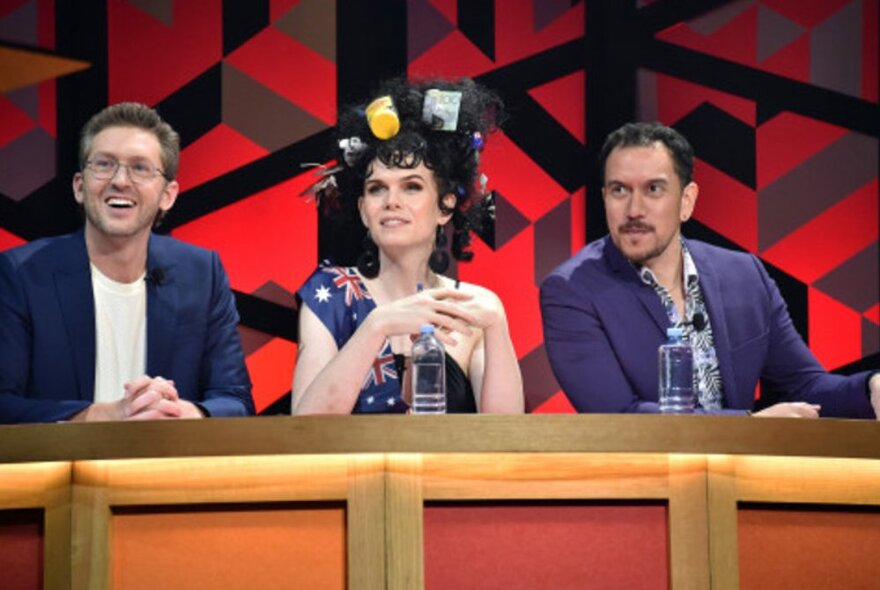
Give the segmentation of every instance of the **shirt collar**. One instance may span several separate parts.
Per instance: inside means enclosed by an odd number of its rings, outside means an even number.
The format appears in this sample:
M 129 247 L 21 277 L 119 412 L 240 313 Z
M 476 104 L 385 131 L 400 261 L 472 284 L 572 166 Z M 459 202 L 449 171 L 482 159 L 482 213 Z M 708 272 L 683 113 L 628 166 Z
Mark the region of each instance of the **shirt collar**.
M 686 287 L 698 281 L 699 277 L 696 265 L 684 239 L 680 237 L 680 241 L 682 248 L 683 266 L 684 282 Z M 659 284 L 653 272 L 646 266 L 629 262 L 636 271 L 643 283 L 652 287 Z

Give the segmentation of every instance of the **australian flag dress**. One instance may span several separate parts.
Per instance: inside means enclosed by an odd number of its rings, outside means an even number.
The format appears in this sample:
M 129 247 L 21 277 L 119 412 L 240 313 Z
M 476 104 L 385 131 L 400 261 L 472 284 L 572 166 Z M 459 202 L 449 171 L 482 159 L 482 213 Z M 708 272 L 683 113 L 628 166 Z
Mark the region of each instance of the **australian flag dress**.
M 355 268 L 336 266 L 324 261 L 297 292 L 301 300 L 320 320 L 334 337 L 337 346 L 340 350 L 376 306 Z M 410 407 L 402 400 L 400 383 L 390 342 L 386 339 L 363 383 L 362 388 L 352 413 L 405 413 Z

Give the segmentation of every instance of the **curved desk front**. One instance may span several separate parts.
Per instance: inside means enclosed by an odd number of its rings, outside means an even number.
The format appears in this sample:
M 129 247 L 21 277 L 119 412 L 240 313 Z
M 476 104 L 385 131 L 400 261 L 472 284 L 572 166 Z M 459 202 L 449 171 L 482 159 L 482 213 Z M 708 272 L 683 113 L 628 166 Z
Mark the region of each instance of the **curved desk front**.
M 0 588 L 390 588 L 672 588 L 872 587 L 880 576 L 880 424 L 868 421 L 767 419 L 732 417 L 617 415 L 530 415 L 522 416 L 405 416 L 279 417 L 170 422 L 0 426 Z

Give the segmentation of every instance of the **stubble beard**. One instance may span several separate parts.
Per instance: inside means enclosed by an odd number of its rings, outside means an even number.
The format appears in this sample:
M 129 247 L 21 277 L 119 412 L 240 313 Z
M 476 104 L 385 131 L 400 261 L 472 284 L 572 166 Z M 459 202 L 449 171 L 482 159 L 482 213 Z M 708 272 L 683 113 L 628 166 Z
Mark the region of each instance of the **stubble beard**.
M 656 244 L 653 248 L 644 252 L 627 252 L 627 249 L 621 245 L 626 242 L 626 235 L 620 237 L 621 243 L 617 246 L 624 254 L 627 259 L 632 263 L 640 266 L 644 266 L 651 261 L 658 258 L 669 248 L 674 236 L 665 242 Z
M 156 216 L 149 220 L 141 218 L 138 214 L 134 220 L 130 220 L 122 224 L 116 224 L 110 219 L 101 214 L 100 209 L 102 207 L 103 197 L 94 198 L 90 195 L 86 194 L 83 206 L 87 223 L 93 227 L 98 234 L 113 238 L 126 238 L 134 236 L 140 233 L 145 229 L 149 230 L 152 226 Z M 140 207 L 144 205 L 140 204 L 135 207 Z

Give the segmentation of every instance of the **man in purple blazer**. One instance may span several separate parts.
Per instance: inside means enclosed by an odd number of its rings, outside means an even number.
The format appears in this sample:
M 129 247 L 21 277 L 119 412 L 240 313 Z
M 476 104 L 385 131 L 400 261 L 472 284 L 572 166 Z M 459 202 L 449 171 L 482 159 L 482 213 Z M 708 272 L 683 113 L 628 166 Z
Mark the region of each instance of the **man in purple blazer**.
M 179 137 L 152 109 L 136 102 L 110 106 L 91 118 L 83 130 L 80 145 L 80 170 L 73 177 L 73 194 L 85 213 L 85 229 L 65 236 L 40 239 L 0 254 L 0 424 L 73 420 L 90 421 L 248 415 L 254 412 L 250 383 L 237 330 L 238 316 L 225 272 L 216 253 L 151 233 L 151 229 L 172 206 L 178 193 Z
M 827 416 L 869 418 L 880 415 L 880 372 L 866 372 L 846 377 L 826 373 L 795 330 L 780 292 L 756 257 L 681 237 L 680 226 L 692 215 L 699 190 L 693 179 L 693 148 L 679 132 L 659 124 L 629 123 L 609 135 L 602 149 L 604 202 L 609 235 L 591 243 L 554 271 L 541 284 L 541 304 L 546 349 L 555 375 L 578 412 L 658 412 L 658 349 L 669 326 L 681 327 L 694 348 L 697 413 L 748 414 L 755 408 L 754 393 L 759 380 L 771 401 L 753 415 L 799 417 Z

